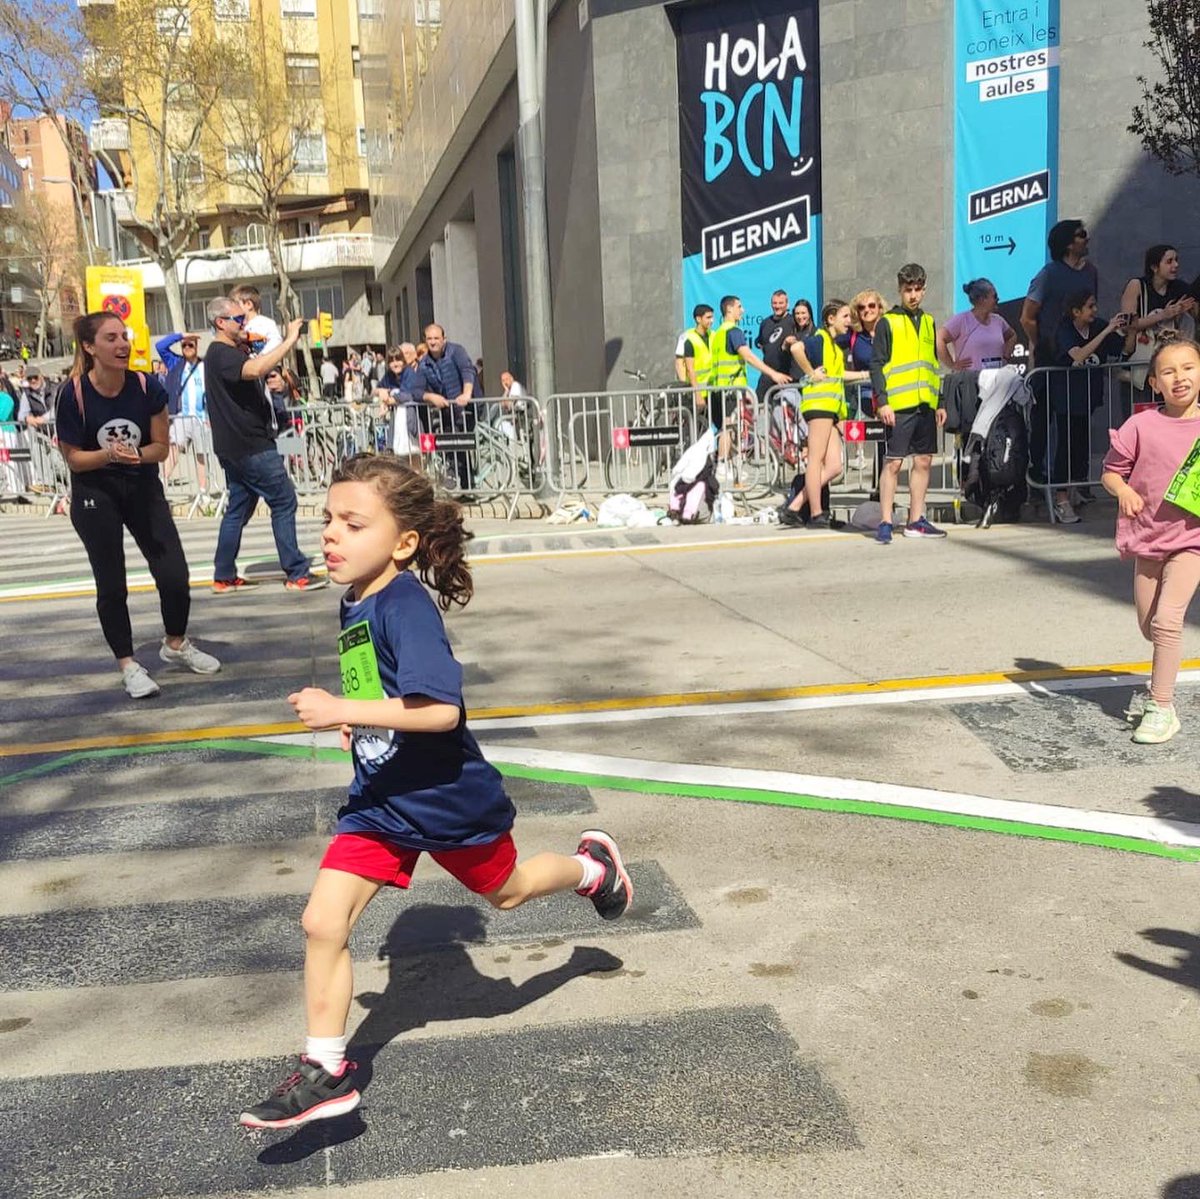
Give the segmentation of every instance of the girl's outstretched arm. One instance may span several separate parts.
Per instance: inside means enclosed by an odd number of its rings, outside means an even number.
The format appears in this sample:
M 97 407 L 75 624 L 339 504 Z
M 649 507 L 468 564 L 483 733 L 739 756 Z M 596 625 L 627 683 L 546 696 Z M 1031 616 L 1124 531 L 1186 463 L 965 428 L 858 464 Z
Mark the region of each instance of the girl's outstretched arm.
M 288 700 L 303 723 L 312 730 L 344 725 L 360 725 L 391 729 L 403 732 L 446 732 L 458 727 L 461 714 L 458 706 L 420 696 L 366 700 L 350 700 L 334 696 L 323 689 L 309 687 L 289 696 Z

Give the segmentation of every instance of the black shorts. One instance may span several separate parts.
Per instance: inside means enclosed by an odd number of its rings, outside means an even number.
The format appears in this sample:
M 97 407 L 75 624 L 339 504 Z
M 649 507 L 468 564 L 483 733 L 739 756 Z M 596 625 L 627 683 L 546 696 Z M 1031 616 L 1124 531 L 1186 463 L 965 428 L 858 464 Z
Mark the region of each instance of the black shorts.
M 745 389 L 739 390 L 715 390 L 709 392 L 709 420 L 720 429 L 736 415 L 741 398 L 745 393 Z
M 840 422 L 841 418 L 839 414 L 831 411 L 821 410 L 811 410 L 807 411 L 802 411 L 802 415 L 806 422 L 810 422 L 814 419 L 824 419 L 833 421 L 836 424 Z
M 896 422 L 894 427 L 885 426 L 885 458 L 890 459 L 902 459 L 912 455 L 931 455 L 937 452 L 937 427 L 935 411 L 923 404 L 918 408 L 895 412 Z

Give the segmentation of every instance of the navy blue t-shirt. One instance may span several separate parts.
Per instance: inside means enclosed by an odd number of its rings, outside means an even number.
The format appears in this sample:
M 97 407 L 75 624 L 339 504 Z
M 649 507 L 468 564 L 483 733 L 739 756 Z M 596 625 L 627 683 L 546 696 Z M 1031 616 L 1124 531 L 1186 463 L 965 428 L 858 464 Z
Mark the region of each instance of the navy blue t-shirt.
M 56 407 L 56 434 L 59 441 L 86 451 L 93 451 L 121 441 L 134 448 L 148 446 L 151 441 L 151 418 L 167 408 L 168 396 L 161 382 L 152 375 L 144 375 L 144 389 L 137 372 L 127 371 L 123 388 L 114 398 L 98 393 L 85 373 L 80 380 L 84 411 L 81 419 L 76 399 L 74 380 L 68 379 L 59 390 Z M 156 463 L 133 465 L 110 463 L 99 470 L 127 476 L 131 473 L 157 476 L 159 469 Z
M 453 656 L 438 609 L 419 579 L 407 569 L 381 591 L 357 603 L 347 596 L 341 606 L 342 641 L 363 641 L 364 630 L 369 634 L 382 687 L 386 697 L 422 696 L 460 708 L 459 726 L 446 733 L 404 733 L 392 730 L 356 728 L 352 744 L 355 773 L 347 804 L 339 812 L 337 832 L 376 834 L 407 848 L 438 851 L 485 844 L 507 832 L 513 826 L 516 811 L 505 792 L 499 772 L 485 760 L 474 737 L 467 728 L 462 693 L 462 668 Z

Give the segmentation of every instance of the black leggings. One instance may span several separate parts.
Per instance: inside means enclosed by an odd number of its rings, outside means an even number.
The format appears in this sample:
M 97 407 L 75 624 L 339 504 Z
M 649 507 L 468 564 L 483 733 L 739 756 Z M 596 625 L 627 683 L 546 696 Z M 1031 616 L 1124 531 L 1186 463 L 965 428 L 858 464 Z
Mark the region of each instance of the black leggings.
M 97 589 L 97 611 L 105 638 L 117 659 L 133 657 L 133 638 L 128 608 L 123 529 L 127 527 L 146 560 L 158 590 L 165 632 L 171 637 L 186 635 L 190 605 L 189 570 L 175 524 L 156 472 L 125 473 L 103 470 L 74 475 L 72 482 L 71 520 L 87 551 Z

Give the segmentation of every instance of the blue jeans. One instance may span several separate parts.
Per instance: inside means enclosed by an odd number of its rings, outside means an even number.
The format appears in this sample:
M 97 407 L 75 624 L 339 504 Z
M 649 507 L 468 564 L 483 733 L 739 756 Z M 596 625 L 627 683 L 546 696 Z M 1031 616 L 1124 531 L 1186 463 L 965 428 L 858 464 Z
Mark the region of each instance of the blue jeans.
M 214 563 L 214 579 L 231 580 L 237 576 L 236 561 L 244 527 L 249 521 L 259 498 L 263 499 L 270 507 L 273 534 L 281 565 L 290 581 L 309 574 L 310 560 L 299 550 L 295 520 L 297 501 L 295 490 L 287 474 L 282 456 L 273 448 L 236 460 L 219 457 L 228 482 L 228 506 L 219 530 Z

